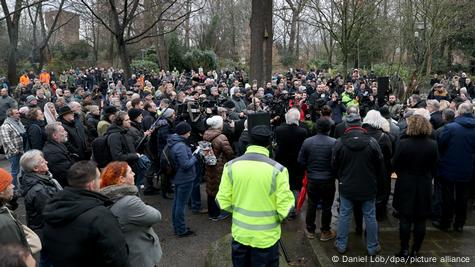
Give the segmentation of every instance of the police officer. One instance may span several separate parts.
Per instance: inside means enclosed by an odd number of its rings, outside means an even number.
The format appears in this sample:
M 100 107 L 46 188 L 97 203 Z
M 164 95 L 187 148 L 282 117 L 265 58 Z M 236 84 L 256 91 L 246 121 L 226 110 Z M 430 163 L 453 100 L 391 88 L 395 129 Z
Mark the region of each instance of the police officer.
M 250 138 L 250 143 L 244 155 L 229 162 L 225 165 L 218 193 L 216 199 L 221 208 L 232 213 L 233 222 L 232 227 L 232 260 L 234 266 L 279 266 L 278 244 L 281 234 L 281 223 L 287 216 L 294 203 L 294 197 L 289 188 L 289 178 L 287 169 L 277 162 L 269 158 L 269 152 L 267 148 L 270 144 L 271 131 L 268 126 L 260 125 L 251 129 Z

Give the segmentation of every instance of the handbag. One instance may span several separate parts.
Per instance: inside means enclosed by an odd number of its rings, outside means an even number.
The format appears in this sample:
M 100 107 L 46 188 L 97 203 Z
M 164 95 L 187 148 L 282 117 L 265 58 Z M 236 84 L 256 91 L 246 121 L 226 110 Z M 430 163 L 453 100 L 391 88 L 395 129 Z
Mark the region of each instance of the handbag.
M 26 240 L 30 249 L 32 254 L 35 254 L 41 251 L 42 247 L 41 241 L 38 235 L 31 229 L 25 225 L 19 222 L 13 215 L 9 209 L 7 209 L 8 212 L 17 225 L 20 226 Z

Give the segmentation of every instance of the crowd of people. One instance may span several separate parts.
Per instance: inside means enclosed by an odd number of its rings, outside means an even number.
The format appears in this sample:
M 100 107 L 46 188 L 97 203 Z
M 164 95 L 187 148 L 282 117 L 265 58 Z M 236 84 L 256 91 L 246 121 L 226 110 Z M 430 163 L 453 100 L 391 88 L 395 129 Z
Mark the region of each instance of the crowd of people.
M 40 253 L 40 266 L 158 266 L 162 255 L 159 239 L 152 226 L 162 219 L 159 210 L 142 202 L 143 195 L 160 195 L 164 198 L 173 198 L 172 225 L 176 237 L 183 238 L 197 234 L 185 224 L 187 205 L 194 214 L 207 214 L 213 222 L 233 217 L 233 261 L 236 266 L 247 266 L 246 249 L 259 248 L 275 255 L 281 220 L 297 217 L 296 201 L 303 185 L 307 188 L 306 236 L 310 239 L 318 238 L 323 242 L 335 239 L 335 248 L 340 253 L 346 253 L 350 221 L 353 213 L 357 233 L 366 237 L 368 255 L 379 254 L 378 222 L 387 219 L 389 209 L 399 219 L 401 248 L 397 255 L 403 257 L 418 256 L 423 243 L 427 218 L 440 230 L 462 232 L 467 216 L 467 205 L 473 186 L 475 150 L 475 121 L 472 102 L 475 92 L 474 84 L 465 73 L 448 73 L 441 78 L 435 75 L 430 82 L 432 87 L 426 95 L 418 87 L 404 103 L 390 90 L 379 90 L 376 75 L 355 69 L 347 76 L 338 74 L 333 77 L 321 70 L 295 70 L 274 74 L 271 81 L 260 87 L 257 81 L 250 81 L 243 71 L 164 71 L 153 73 L 142 70 L 127 78 L 121 70 L 97 68 L 77 69 L 57 74 L 43 70 L 38 74 L 24 71 L 16 87 L 5 87 L 0 90 L 0 141 L 11 171 L 0 170 L 0 245 L 8 244 L 6 251 L 15 251 L 25 262 L 30 260 L 29 253 Z M 261 170 L 270 178 L 269 202 L 258 207 L 253 203 L 263 195 L 264 182 L 255 188 L 243 190 L 243 184 L 253 183 L 249 178 Z M 23 197 L 26 211 L 26 226 L 13 215 L 18 197 Z M 253 115 L 269 113 L 269 121 L 259 126 L 252 120 Z M 339 207 L 337 229 L 330 228 L 335 200 Z M 33 250 L 26 233 L 36 236 L 43 248 Z M 203 206 L 200 190 L 202 182 L 206 185 L 207 203 Z M 260 259 L 278 264 L 274 257 L 268 255 Z M 246 165 L 246 161 L 264 162 L 268 165 Z M 316 210 L 321 210 L 321 223 L 316 222 Z M 394 172 L 397 176 L 393 193 L 391 184 Z M 409 244 L 413 226 L 413 245 Z M 392 207 L 387 206 L 392 193 Z

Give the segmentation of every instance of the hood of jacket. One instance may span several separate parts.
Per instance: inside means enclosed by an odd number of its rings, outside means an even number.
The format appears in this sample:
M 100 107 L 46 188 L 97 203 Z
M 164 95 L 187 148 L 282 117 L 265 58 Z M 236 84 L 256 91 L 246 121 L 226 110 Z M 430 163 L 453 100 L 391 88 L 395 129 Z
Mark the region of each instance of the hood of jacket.
M 455 123 L 457 123 L 464 127 L 465 128 L 475 128 L 475 118 L 470 114 L 467 114 L 460 116 L 455 119 Z
M 205 131 L 203 136 L 203 140 L 210 142 L 215 138 L 221 134 L 222 134 L 222 131 L 218 129 L 209 129 Z
M 120 184 L 122 185 L 112 185 L 102 188 L 100 192 L 104 195 L 108 197 L 113 201 L 115 202 L 121 198 L 125 196 L 130 195 L 137 196 L 138 192 L 137 186 L 125 184 Z
M 47 174 L 41 174 L 33 172 L 24 172 L 22 176 L 19 178 L 21 186 L 21 192 L 22 196 L 25 196 L 31 188 L 38 184 L 46 185 L 55 186 L 54 182 L 50 179 L 53 179 Z
M 93 208 L 101 206 L 108 206 L 114 203 L 107 197 L 99 193 L 83 189 L 68 187 L 58 193 L 46 206 L 43 211 L 43 215 L 46 222 L 51 225 L 55 225 L 59 226 L 67 224 L 72 221 L 85 212 Z
M 359 151 L 364 149 L 368 146 L 370 141 L 369 136 L 366 135 L 362 129 L 357 128 L 351 130 L 344 134 L 341 138 L 343 144 L 351 150 L 354 151 Z
M 109 128 L 107 130 L 107 134 L 118 133 L 123 133 L 123 134 L 127 133 L 127 129 L 124 128 L 115 124 L 111 124 Z
M 180 142 L 186 143 L 186 139 L 183 137 L 177 134 L 171 134 L 167 141 L 168 146 L 171 147 L 176 144 Z

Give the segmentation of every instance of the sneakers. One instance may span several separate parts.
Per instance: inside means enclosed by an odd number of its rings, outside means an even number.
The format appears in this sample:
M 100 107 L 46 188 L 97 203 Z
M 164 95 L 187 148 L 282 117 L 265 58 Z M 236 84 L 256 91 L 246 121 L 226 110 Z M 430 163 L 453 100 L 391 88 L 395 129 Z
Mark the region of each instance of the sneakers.
M 188 227 L 186 232 L 182 234 L 180 234 L 176 235 L 180 238 L 187 237 L 195 235 L 195 232 L 191 230 Z
M 314 232 L 310 232 L 306 227 L 304 230 L 304 232 L 305 234 L 308 239 L 314 239 L 316 238 L 316 234 Z
M 336 236 L 336 232 L 331 230 L 327 231 L 323 231 L 320 236 L 320 241 L 328 241 L 334 239 Z
M 334 247 L 336 251 L 340 254 L 345 254 L 346 252 L 346 248 L 339 248 L 336 244 L 336 243 L 335 241 Z
M 230 213 L 223 213 L 218 216 L 216 217 L 209 217 L 210 220 L 215 222 L 224 220 L 230 216 Z
M 202 208 L 198 210 L 192 210 L 192 213 L 195 214 L 204 214 L 208 213 L 208 209 L 204 208 Z

